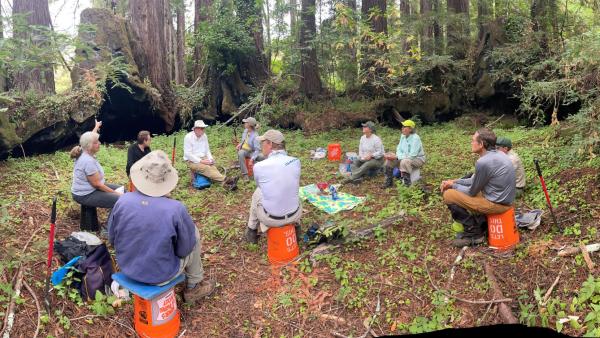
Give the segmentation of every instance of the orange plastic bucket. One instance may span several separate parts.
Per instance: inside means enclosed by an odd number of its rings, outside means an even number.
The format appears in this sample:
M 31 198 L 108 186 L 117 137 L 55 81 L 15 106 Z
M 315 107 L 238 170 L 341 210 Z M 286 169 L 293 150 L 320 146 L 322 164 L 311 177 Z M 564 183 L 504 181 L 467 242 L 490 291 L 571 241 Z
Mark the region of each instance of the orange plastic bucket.
M 176 337 L 179 331 L 180 325 L 180 314 L 177 308 L 175 293 L 173 288 L 172 288 L 151 300 L 144 299 L 134 294 L 134 323 L 135 329 L 139 336 L 145 338 L 169 338 Z
M 488 229 L 488 242 L 490 247 L 499 250 L 506 250 L 515 246 L 519 241 L 519 234 L 516 225 L 514 207 L 511 207 L 509 210 L 501 214 L 497 214 L 487 215 Z
M 341 159 L 341 145 L 339 144 L 329 144 L 328 147 L 328 160 L 331 161 L 340 161 Z
M 252 160 L 249 158 L 245 158 L 245 164 L 247 169 L 248 175 L 249 177 L 253 176 L 253 165 L 250 161 Z
M 288 263 L 297 257 L 299 253 L 299 248 L 296 239 L 296 232 L 293 224 L 288 224 L 281 227 L 276 227 L 270 228 L 267 232 L 267 254 L 269 261 L 273 265 L 283 265 Z
M 131 180 L 132 179 L 129 179 L 128 188 L 128 192 L 133 192 L 135 189 L 135 187 Z

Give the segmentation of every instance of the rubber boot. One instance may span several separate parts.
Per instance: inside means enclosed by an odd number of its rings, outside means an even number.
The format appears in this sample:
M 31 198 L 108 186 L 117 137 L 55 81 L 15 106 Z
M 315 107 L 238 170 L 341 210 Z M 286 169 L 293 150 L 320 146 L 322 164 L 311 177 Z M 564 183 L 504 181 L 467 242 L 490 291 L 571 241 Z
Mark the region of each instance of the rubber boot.
M 384 183 L 382 186 L 383 189 L 388 188 L 393 186 L 393 168 L 389 167 L 385 167 L 384 169 L 385 179 Z

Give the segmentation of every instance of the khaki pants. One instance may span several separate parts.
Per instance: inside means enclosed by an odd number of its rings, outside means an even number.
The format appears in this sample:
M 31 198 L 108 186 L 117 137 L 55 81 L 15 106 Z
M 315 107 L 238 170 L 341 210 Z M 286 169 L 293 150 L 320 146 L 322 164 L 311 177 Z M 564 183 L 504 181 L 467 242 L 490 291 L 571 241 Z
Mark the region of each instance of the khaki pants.
M 186 284 L 193 284 L 200 283 L 203 279 L 203 272 L 204 274 L 201 258 L 201 240 L 198 228 L 195 229 L 196 244 L 193 249 L 189 255 L 185 257 L 180 259 L 180 267 L 178 271 L 172 279 L 156 285 L 162 286 L 167 284 L 175 278 L 182 273 L 185 273 L 186 279 Z
M 454 204 L 464 208 L 472 212 L 478 213 L 486 215 L 493 214 L 500 214 L 505 212 L 511 208 L 511 205 L 505 205 L 491 202 L 484 198 L 481 192 L 473 197 L 453 189 L 448 189 L 443 194 L 443 200 L 446 205 Z
M 192 170 L 206 177 L 212 181 L 222 182 L 225 180 L 225 176 L 219 172 L 215 165 L 207 165 L 200 163 L 194 163 L 190 161 L 186 161 L 187 166 Z
M 357 158 L 351 165 L 351 176 L 346 180 L 352 181 L 362 177 L 368 174 L 372 170 L 376 170 L 382 167 L 384 159 L 380 158 L 381 159 L 373 159 L 366 161 L 361 160 Z
M 252 196 L 250 211 L 247 227 L 253 230 L 258 229 L 259 225 L 262 232 L 266 232 L 269 227 L 279 227 L 293 223 L 298 223 L 302 215 L 302 206 L 300 202 L 297 211 L 290 216 L 283 219 L 272 219 L 265 211 L 262 204 L 262 193 L 259 187 L 256 189 Z
M 393 168 L 395 167 L 399 167 L 400 171 L 403 172 L 410 174 L 412 173 L 414 169 L 421 168 L 424 164 L 425 162 L 421 159 L 404 159 L 400 160 L 396 159 L 394 160 L 387 160 L 385 163 L 385 167 L 389 167 Z

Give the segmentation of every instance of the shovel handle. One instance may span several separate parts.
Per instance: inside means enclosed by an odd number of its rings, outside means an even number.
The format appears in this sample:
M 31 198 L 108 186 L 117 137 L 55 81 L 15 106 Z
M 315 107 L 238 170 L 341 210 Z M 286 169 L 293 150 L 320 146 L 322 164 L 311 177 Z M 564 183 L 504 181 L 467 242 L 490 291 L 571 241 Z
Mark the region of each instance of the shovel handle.
M 539 165 L 539 160 L 535 159 L 534 158 L 534 162 L 536 169 L 537 172 L 539 177 L 542 177 L 542 174 L 541 169 Z
M 53 199 L 52 203 L 51 216 L 51 223 L 54 224 L 56 220 L 56 210 L 57 196 L 54 196 Z

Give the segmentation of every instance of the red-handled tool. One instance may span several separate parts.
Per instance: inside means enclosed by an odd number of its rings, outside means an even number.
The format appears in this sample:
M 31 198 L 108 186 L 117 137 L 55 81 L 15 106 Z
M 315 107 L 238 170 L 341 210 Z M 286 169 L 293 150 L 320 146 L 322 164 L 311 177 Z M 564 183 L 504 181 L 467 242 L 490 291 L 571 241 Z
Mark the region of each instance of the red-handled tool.
M 175 137 L 173 142 L 172 155 L 172 164 L 174 167 L 175 162 L 176 146 L 176 137 Z
M 534 159 L 534 162 L 542 187 L 552 218 L 555 225 L 560 228 L 560 227 L 555 216 L 551 202 L 543 176 L 539 165 L 539 161 L 536 159 Z
M 45 289 L 44 300 L 46 310 L 49 316 L 50 314 L 50 303 L 48 298 L 49 294 L 50 283 L 51 275 L 51 269 L 53 253 L 54 242 L 55 230 L 56 214 L 56 210 L 57 196 L 54 196 L 52 204 L 49 238 L 48 246 L 47 265 L 47 272 Z

